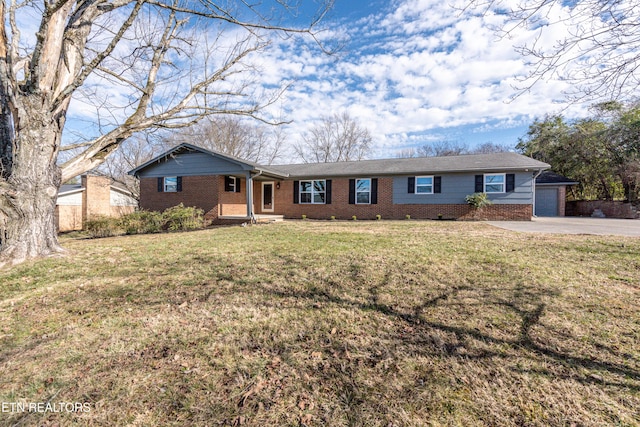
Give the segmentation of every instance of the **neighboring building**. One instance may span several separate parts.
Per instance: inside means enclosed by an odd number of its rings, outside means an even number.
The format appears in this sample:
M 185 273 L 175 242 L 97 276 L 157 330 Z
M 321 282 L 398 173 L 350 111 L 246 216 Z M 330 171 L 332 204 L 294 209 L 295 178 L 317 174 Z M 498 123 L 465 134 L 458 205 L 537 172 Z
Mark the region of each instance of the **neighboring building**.
M 56 208 L 56 223 L 60 232 L 82 230 L 84 222 L 97 216 L 120 216 L 134 211 L 139 204 L 131 192 L 125 189 L 113 184 L 109 178 L 100 176 L 82 175 L 80 184 L 68 185 L 62 185 L 58 193 Z
M 565 216 L 566 206 L 566 187 L 572 185 L 576 185 L 579 183 L 551 171 L 545 171 L 536 178 L 535 203 L 535 216 L 546 217 Z
M 550 165 L 515 153 L 504 153 L 442 157 L 376 160 L 330 163 L 264 166 L 185 143 L 128 172 L 140 178 L 140 208 L 159 211 L 181 203 L 203 209 L 208 220 L 218 222 L 228 219 L 247 218 L 262 214 L 279 215 L 289 218 L 299 218 L 304 215 L 309 218 L 327 219 L 334 215 L 337 219 L 351 219 L 354 215 L 361 219 L 373 219 L 379 214 L 385 219 L 404 219 L 408 214 L 413 218 L 434 219 L 438 217 L 460 219 L 479 218 L 465 200 L 466 196 L 475 192 L 486 192 L 493 203 L 482 211 L 481 217 L 487 219 L 530 220 L 533 214 L 535 178 Z

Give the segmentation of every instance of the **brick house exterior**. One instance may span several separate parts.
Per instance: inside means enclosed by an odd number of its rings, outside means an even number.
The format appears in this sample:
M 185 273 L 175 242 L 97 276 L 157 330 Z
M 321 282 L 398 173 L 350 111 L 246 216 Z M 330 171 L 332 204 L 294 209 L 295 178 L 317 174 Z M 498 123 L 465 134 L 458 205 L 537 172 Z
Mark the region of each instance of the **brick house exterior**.
M 414 159 L 396 159 L 318 164 L 263 166 L 188 144 L 182 144 L 131 171 L 140 181 L 140 208 L 160 211 L 180 203 L 203 209 L 208 220 L 215 222 L 264 214 L 280 215 L 287 218 L 342 219 L 374 219 L 379 215 L 384 219 L 405 219 L 407 215 L 415 219 L 444 219 L 530 220 L 533 214 L 535 187 L 535 178 L 549 165 L 514 153 Z M 493 204 L 477 211 L 465 202 L 465 196 L 476 192 L 487 192 Z
M 128 190 L 114 185 L 109 178 L 100 176 L 82 175 L 80 184 L 63 185 L 58 194 L 55 215 L 55 221 L 59 232 L 81 230 L 85 221 L 101 216 L 107 216 L 118 217 L 132 212 L 137 208 L 138 202 Z

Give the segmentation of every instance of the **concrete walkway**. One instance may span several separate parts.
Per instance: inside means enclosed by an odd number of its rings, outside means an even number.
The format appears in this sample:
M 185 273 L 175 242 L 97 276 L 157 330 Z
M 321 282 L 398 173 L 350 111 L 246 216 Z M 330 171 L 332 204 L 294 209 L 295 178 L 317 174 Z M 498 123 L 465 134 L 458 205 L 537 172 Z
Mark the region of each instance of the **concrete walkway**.
M 577 217 L 538 217 L 528 221 L 488 221 L 489 224 L 497 227 L 514 231 L 537 233 L 564 234 L 610 235 L 640 237 L 640 220 L 628 219 L 597 218 Z

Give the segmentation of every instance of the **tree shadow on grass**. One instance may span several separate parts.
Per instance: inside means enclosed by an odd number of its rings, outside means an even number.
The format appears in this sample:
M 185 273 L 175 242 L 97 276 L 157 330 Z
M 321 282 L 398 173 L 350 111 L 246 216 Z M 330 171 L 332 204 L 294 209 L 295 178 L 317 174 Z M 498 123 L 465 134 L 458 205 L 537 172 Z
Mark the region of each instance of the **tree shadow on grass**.
M 640 371 L 622 363 L 600 360 L 589 355 L 582 355 L 550 348 L 531 335 L 534 328 L 547 328 L 539 321 L 544 317 L 547 304 L 541 300 L 555 295 L 547 290 L 532 285 L 528 286 L 518 285 L 511 289 L 504 288 L 485 291 L 483 306 L 499 306 L 508 310 L 517 317 L 519 324 L 519 333 L 511 339 L 493 336 L 476 328 L 427 320 L 423 314 L 430 309 L 446 304 L 462 292 L 474 291 L 470 285 L 445 284 L 445 290 L 408 310 L 402 310 L 391 305 L 380 302 L 381 289 L 386 286 L 392 272 L 388 269 L 379 283 L 369 285 L 366 300 L 357 300 L 340 296 L 331 289 L 341 290 L 342 285 L 330 277 L 315 276 L 315 283 L 325 283 L 324 286 L 310 286 L 303 290 L 290 288 L 278 289 L 263 284 L 261 288 L 263 292 L 282 298 L 308 301 L 310 306 L 320 308 L 322 303 L 367 312 L 375 312 L 400 321 L 411 328 L 413 333 L 403 337 L 404 344 L 417 348 L 435 343 L 430 337 L 435 330 L 454 335 L 458 342 L 439 343 L 438 350 L 448 356 L 460 357 L 460 350 L 466 340 L 470 339 L 499 346 L 507 346 L 517 351 L 522 350 L 553 360 L 555 364 L 576 371 L 574 375 L 564 373 L 565 377 L 583 383 L 625 388 L 634 391 L 640 391 Z M 510 357 L 490 350 L 467 349 L 463 357 L 470 359 L 477 359 L 499 357 Z M 604 381 L 593 375 L 584 376 L 577 372 L 582 369 L 611 373 L 618 377 L 623 376 L 629 381 Z M 601 344 L 597 348 L 603 347 L 614 356 L 631 360 L 626 353 L 621 354 Z M 545 374 L 552 378 L 557 378 L 557 373 L 538 369 L 537 374 Z M 513 293 L 508 300 L 500 296 L 491 294 L 506 291 Z M 362 281 L 359 274 L 351 274 L 349 278 L 355 282 Z M 423 355 L 430 356 L 433 349 L 423 348 Z M 350 272 L 357 272 L 357 267 L 350 266 Z M 353 286 L 362 286 L 364 283 L 357 283 Z M 566 339 L 577 341 L 573 336 Z M 529 309 L 521 308 L 528 305 Z

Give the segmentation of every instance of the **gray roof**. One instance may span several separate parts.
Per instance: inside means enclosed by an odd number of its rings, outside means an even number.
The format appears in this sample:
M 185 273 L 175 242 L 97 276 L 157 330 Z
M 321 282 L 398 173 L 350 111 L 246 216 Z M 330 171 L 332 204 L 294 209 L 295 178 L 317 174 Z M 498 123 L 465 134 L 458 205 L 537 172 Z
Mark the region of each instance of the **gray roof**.
M 536 178 L 536 184 L 559 185 L 575 185 L 579 183 L 564 176 L 551 171 L 545 171 Z
M 353 161 L 349 162 L 321 163 L 282 165 L 275 165 L 270 167 L 289 175 L 290 178 L 297 178 L 329 176 L 365 176 L 430 174 L 460 172 L 499 172 L 537 170 L 548 169 L 550 165 L 516 153 L 501 153 L 436 157 L 410 158 Z
M 187 143 L 183 143 L 130 171 L 129 175 L 136 175 L 141 170 L 175 153 L 189 151 L 197 151 L 224 158 L 238 164 L 249 166 L 252 170 L 278 178 L 303 178 L 326 177 L 401 175 L 409 175 L 466 172 L 499 172 L 537 170 L 549 169 L 550 165 L 519 154 L 511 152 L 487 154 L 435 157 L 382 159 L 376 160 L 365 160 L 345 162 L 274 165 L 266 167 L 259 164 L 241 159 L 222 153 L 206 149 Z
M 79 184 L 65 184 L 60 187 L 58 194 L 59 195 L 77 192 L 82 191 L 85 189 Z
M 58 196 L 63 195 L 84 191 L 86 189 L 80 184 L 64 184 L 59 187 Z M 118 191 L 127 195 L 133 195 L 130 190 L 126 188 L 123 184 L 116 182 L 112 182 L 109 189 Z

